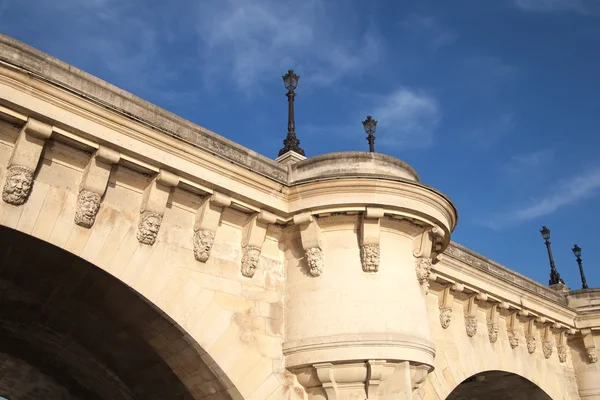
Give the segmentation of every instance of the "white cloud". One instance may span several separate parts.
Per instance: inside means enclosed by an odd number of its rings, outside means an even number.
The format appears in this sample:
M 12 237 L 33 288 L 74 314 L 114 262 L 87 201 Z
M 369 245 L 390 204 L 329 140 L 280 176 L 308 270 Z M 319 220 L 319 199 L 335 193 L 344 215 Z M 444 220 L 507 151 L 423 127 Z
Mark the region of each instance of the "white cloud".
M 381 57 L 382 39 L 372 28 L 348 29 L 332 24 L 337 18 L 336 9 L 324 2 L 313 0 L 294 1 L 286 0 L 223 0 L 203 6 L 197 28 L 205 46 L 204 55 L 212 66 L 209 76 L 233 79 L 238 87 L 246 90 L 255 88 L 264 79 L 272 80 L 275 76 L 293 67 L 307 81 L 320 85 L 328 85 L 348 76 L 358 76 Z
M 572 205 L 583 200 L 597 195 L 600 191 L 600 168 L 596 168 L 576 176 L 557 185 L 556 189 L 544 197 L 533 200 L 527 205 L 522 206 L 511 212 L 493 217 L 484 224 L 493 229 L 502 229 L 526 221 L 552 214 L 560 208 Z
M 532 12 L 545 12 L 550 13 L 554 12 L 571 11 L 582 13 L 587 13 L 587 9 L 583 0 L 515 0 L 515 5 L 522 10 Z
M 434 50 L 436 50 L 444 46 L 450 45 L 458 39 L 458 34 L 452 30 L 444 28 L 434 17 L 414 14 L 401 21 L 400 26 L 407 32 L 416 37 L 422 38 L 428 42 L 430 47 Z
M 517 175 L 521 175 L 531 170 L 546 164 L 552 160 L 554 156 L 554 149 L 543 149 L 529 153 L 516 155 L 510 158 L 510 160 L 500 167 L 500 169 L 511 174 Z
M 434 132 L 441 118 L 441 114 L 437 100 L 430 94 L 421 90 L 415 90 L 403 87 L 386 96 L 379 97 L 373 108 L 373 116 L 378 121 L 378 132 L 377 139 L 381 146 L 388 147 L 399 147 L 422 148 L 431 146 L 434 141 Z

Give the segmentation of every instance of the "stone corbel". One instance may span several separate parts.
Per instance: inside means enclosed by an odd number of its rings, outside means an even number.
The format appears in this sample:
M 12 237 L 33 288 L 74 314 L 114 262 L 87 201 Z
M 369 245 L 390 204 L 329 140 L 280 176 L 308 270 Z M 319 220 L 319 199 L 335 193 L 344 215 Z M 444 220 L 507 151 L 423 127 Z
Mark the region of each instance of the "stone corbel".
M 201 262 L 206 262 L 210 256 L 211 251 L 214 243 L 216 233 L 224 208 L 230 206 L 231 202 L 231 198 L 215 191 L 211 196 L 207 198 L 197 212 L 195 217 L 193 242 L 195 259 Z
M 119 163 L 120 158 L 120 154 L 116 151 L 103 146 L 100 146 L 88 163 L 83 173 L 81 182 L 79 186 L 79 192 L 77 200 L 74 222 L 78 225 L 87 228 L 91 228 L 94 223 L 101 204 L 101 199 L 106 190 L 113 164 Z
M 140 210 L 140 220 L 138 226 L 137 238 L 140 243 L 150 245 L 154 244 L 160 228 L 169 196 L 172 187 L 178 186 L 179 181 L 179 177 L 171 173 L 161 169 L 155 178 L 154 178 L 145 190 L 142 197 L 142 202 Z
M 530 318 L 526 321 L 525 329 L 525 333 L 526 343 L 527 349 L 529 354 L 533 354 L 536 349 L 536 334 L 535 317 L 530 315 L 529 311 L 524 309 L 519 312 L 519 315 Z
M 246 277 L 253 277 L 258 264 L 265 239 L 268 225 L 276 222 L 276 216 L 268 212 L 262 210 L 257 214 L 253 215 L 244 226 L 242 234 L 242 252 L 241 273 Z
M 25 203 L 31 191 L 33 184 L 33 176 L 38 164 L 45 142 L 51 135 L 53 128 L 49 125 L 31 118 L 29 118 L 21 130 L 12 151 L 8 164 L 2 195 L 3 200 L 7 203 L 14 205 L 21 205 Z
M 433 227 L 420 234 L 413 239 L 413 255 L 415 258 L 415 269 L 418 280 L 424 294 L 428 294 L 430 284 L 429 279 L 431 272 L 432 264 L 434 264 L 441 260 L 442 245 L 444 236 L 444 232 L 441 228 Z
M 589 362 L 592 363 L 596 363 L 598 360 L 595 343 L 593 337 L 591 329 L 582 329 L 581 332 L 585 349 L 587 353 Z
M 299 226 L 302 244 L 309 269 L 309 273 L 313 276 L 319 276 L 322 274 L 324 267 L 324 257 L 321 236 L 321 231 L 314 217 L 309 212 L 301 214 L 298 214 L 293 217 L 294 224 Z
M 367 360 L 368 373 L 366 383 L 367 399 L 372 400 L 370 399 L 377 400 L 378 396 L 379 387 L 383 381 L 391 375 L 394 371 L 396 366 L 387 362 L 386 360 Z
M 452 317 L 452 310 L 454 298 L 452 291 L 452 289 L 461 289 L 462 285 L 458 284 L 453 285 L 448 285 L 444 286 L 440 295 L 438 305 L 440 312 L 440 316 L 439 316 L 441 327 L 446 330 L 450 325 Z
M 551 326 L 546 323 L 546 319 L 543 317 L 537 317 L 537 321 L 541 323 L 543 327 L 542 338 L 542 348 L 543 354 L 546 359 L 550 358 L 553 352 L 553 344 L 554 346 L 552 335 Z
M 363 212 L 360 242 L 360 252 L 362 267 L 364 272 L 378 272 L 380 261 L 380 221 L 384 214 L 383 208 L 367 207 L 364 213 Z
M 560 329 L 558 337 L 557 349 L 557 353 L 559 360 L 561 363 L 565 363 L 567 358 L 568 349 L 567 344 L 567 334 L 568 334 L 566 329 Z
M 509 343 L 512 349 L 518 347 L 519 343 L 519 339 L 517 330 L 518 322 L 518 316 L 517 318 L 518 311 L 514 310 L 509 315 L 507 319 L 507 332 Z
M 477 315 L 477 311 L 478 307 L 477 300 L 487 301 L 487 294 L 480 293 L 471 295 L 467 300 L 465 304 L 465 324 L 466 332 L 469 337 L 472 337 L 476 335 L 478 327 Z
M 487 321 L 488 335 L 490 343 L 494 343 L 497 341 L 499 332 L 499 309 L 498 311 L 499 303 L 493 302 L 488 312 Z

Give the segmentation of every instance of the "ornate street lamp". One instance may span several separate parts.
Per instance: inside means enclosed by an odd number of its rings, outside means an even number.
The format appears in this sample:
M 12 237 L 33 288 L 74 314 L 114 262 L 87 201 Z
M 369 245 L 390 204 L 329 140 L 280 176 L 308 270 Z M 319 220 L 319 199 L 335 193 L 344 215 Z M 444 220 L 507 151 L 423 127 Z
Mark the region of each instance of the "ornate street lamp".
M 288 132 L 286 137 L 283 142 L 284 146 L 279 152 L 278 156 L 281 156 L 289 151 L 293 151 L 303 156 L 305 155 L 304 150 L 299 147 L 300 142 L 297 138 L 295 132 L 294 109 L 295 90 L 297 86 L 299 78 L 294 72 L 293 70 L 289 70 L 287 74 L 283 76 L 284 86 L 288 91 L 286 95 L 288 98 Z
M 554 262 L 551 249 L 550 234 L 550 230 L 544 225 L 540 232 L 542 236 L 545 241 L 550 262 L 551 271 L 549 285 L 555 285 L 553 284 L 563 283 L 557 270 Z
M 576 244 L 575 244 L 572 250 L 574 255 L 575 256 L 578 263 L 582 284 L 582 289 L 588 289 L 588 287 L 584 273 L 582 265 L 581 252 L 581 248 Z
M 372 118 L 372 116 L 368 115 L 365 121 L 362 121 L 362 123 L 366 133 L 368 134 L 367 138 L 366 138 L 369 143 L 369 149 L 370 152 L 374 152 L 374 144 L 375 138 L 374 134 L 376 130 L 377 121 Z

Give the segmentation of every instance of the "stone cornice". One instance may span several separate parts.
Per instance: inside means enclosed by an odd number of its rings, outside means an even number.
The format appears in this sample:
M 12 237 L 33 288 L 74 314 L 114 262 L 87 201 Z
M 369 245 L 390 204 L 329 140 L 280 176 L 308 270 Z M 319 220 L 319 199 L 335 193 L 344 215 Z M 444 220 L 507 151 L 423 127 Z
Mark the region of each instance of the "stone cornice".
M 103 107 L 124 115 L 148 127 L 202 149 L 281 183 L 287 181 L 287 172 L 284 167 L 272 160 L 191 122 L 112 85 L 10 37 L 0 34 L 0 60 L 27 72 L 30 76 L 53 84 Z

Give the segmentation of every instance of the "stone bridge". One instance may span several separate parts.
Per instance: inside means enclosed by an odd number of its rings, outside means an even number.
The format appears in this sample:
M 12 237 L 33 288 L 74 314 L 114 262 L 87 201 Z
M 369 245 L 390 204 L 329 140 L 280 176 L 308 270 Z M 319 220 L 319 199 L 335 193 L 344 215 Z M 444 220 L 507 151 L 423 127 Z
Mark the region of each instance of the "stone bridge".
M 332 153 L 305 159 L 291 152 L 273 161 L 8 37 L 0 36 L 0 179 L 3 189 L 0 204 L 0 395 L 12 400 L 27 399 L 330 399 L 600 399 L 600 375 L 595 348 L 600 339 L 600 291 L 545 287 L 449 240 L 457 222 L 457 209 L 446 195 L 420 182 L 417 173 L 403 161 L 377 153 Z

